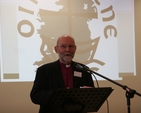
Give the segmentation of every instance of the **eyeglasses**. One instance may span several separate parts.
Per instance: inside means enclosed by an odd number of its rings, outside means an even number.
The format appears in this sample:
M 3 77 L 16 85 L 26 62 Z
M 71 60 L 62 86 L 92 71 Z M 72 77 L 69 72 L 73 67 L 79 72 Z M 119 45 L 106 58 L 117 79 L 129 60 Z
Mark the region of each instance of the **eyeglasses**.
M 69 46 L 65 45 L 60 45 L 62 46 L 57 46 L 60 47 L 62 49 L 68 49 L 66 48 L 73 49 L 77 46 L 73 45 L 67 45 Z

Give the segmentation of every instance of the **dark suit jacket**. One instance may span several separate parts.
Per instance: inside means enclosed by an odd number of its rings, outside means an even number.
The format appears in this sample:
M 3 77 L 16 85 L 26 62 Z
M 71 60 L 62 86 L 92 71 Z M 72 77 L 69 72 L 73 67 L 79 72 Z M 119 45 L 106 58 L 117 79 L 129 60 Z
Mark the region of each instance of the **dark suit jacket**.
M 39 113 L 49 113 L 51 112 L 47 110 L 47 102 L 48 102 L 50 98 L 50 94 L 54 91 L 60 88 L 65 88 L 62 74 L 60 64 L 58 59 L 57 61 L 47 64 L 43 65 L 37 69 L 35 80 L 30 94 L 31 99 L 33 103 L 41 105 L 40 106 L 40 108 Z M 91 75 L 85 71 L 78 69 L 74 66 L 73 66 L 73 70 L 82 73 L 82 77 L 80 77 L 74 76 L 74 82 L 73 84 L 74 88 L 80 88 L 80 86 L 90 86 L 94 87 L 94 84 Z M 72 62 L 72 65 L 75 63 L 77 62 Z

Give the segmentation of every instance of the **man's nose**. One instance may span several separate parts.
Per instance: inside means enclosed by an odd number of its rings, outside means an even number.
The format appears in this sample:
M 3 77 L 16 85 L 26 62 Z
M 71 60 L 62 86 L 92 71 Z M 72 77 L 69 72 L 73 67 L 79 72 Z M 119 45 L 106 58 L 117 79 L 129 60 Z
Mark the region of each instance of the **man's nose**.
M 66 51 L 69 51 L 70 50 L 70 46 L 66 46 Z

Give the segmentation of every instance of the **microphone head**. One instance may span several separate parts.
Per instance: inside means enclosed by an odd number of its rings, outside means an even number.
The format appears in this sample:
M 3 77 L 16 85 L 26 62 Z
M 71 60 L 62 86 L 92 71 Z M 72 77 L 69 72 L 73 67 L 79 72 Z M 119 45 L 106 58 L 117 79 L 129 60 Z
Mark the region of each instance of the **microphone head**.
M 87 71 L 87 70 L 90 68 L 82 64 L 76 63 L 74 63 L 74 66 L 79 69 Z
M 91 71 L 88 66 L 82 64 L 76 63 L 72 64 L 75 66 L 73 67 L 77 67 L 76 68 L 89 73 L 91 74 Z
M 81 69 L 83 69 L 83 66 L 79 64 L 76 64 L 75 67 Z

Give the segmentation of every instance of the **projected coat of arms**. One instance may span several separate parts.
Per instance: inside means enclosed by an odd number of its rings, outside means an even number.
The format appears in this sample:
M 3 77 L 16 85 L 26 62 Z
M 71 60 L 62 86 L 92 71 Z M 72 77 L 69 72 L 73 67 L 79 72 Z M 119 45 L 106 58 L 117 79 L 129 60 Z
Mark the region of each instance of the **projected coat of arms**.
M 56 57 L 56 53 L 54 51 L 54 47 L 56 43 L 56 39 L 60 36 L 64 34 L 68 34 L 74 37 L 76 41 L 77 48 L 78 48 L 76 52 L 76 56 L 74 60 L 82 63 L 87 64 L 94 62 L 100 64 L 100 65 L 104 65 L 104 63 L 103 62 L 99 60 L 94 58 L 95 53 L 99 42 L 99 38 L 101 37 L 93 37 L 93 40 L 91 37 L 91 32 L 87 23 L 93 19 L 98 19 L 98 14 L 96 6 L 95 7 L 94 2 L 85 0 L 61 0 L 57 2 L 56 1 L 56 5 L 60 5 L 63 7 L 58 11 L 53 11 L 40 9 L 38 14 L 39 14 L 40 19 L 37 19 L 41 22 L 42 22 L 46 23 L 40 27 L 42 28 L 38 30 L 38 32 L 42 41 L 40 49 L 40 51 L 43 56 L 42 60 L 40 61 L 35 62 L 34 65 L 38 65 L 39 66 L 45 63 L 53 61 L 59 57 Z M 92 68 L 96 70 L 98 70 L 98 68 L 93 66 Z

